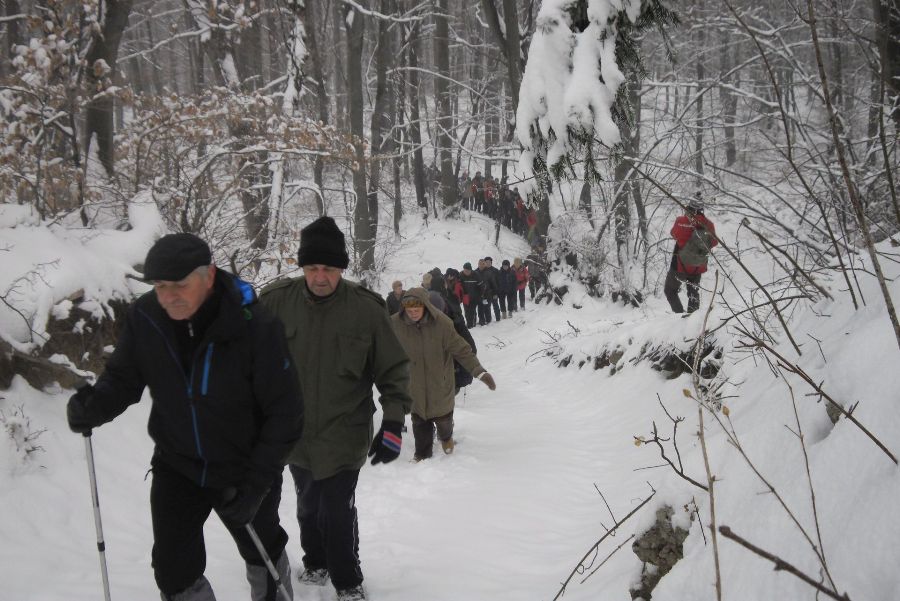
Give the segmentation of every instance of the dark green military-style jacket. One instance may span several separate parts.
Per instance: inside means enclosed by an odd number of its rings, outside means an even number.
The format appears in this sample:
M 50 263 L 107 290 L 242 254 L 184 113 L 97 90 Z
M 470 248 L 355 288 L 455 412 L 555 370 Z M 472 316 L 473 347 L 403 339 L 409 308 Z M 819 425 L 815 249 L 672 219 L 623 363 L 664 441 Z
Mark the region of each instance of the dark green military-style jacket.
M 362 468 L 373 436 L 372 416 L 374 412 L 373 385 L 378 389 L 385 420 L 403 422 L 410 409 L 408 358 L 393 332 L 382 297 L 342 278 L 332 296 L 320 300 L 308 290 L 304 277 L 275 282 L 261 291 L 259 301 L 283 321 L 289 349 L 296 366 L 305 403 L 304 435 L 288 456 L 288 462 L 312 471 L 315 480 L 327 478 L 342 470 Z

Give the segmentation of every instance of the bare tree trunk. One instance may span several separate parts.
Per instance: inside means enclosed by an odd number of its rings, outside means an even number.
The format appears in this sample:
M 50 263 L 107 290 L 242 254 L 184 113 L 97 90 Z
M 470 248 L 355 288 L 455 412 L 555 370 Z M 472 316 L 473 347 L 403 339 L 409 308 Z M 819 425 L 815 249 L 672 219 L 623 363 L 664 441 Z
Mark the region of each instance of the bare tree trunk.
M 521 53 L 521 38 L 518 20 L 518 3 L 514 0 L 502 0 L 503 8 L 503 27 L 500 23 L 500 18 L 494 0 L 482 0 L 482 6 L 488 24 L 502 53 L 507 70 L 507 77 L 509 89 L 509 96 L 512 100 L 513 114 L 518 106 L 519 98 L 519 92 L 524 64 Z
M 89 102 L 86 109 L 85 134 L 85 155 L 89 157 L 91 141 L 96 135 L 98 156 L 109 178 L 115 176 L 113 96 L 105 93 L 95 96 L 100 90 L 105 89 L 105 81 L 114 82 L 119 45 L 132 7 L 132 0 L 107 0 L 105 5 L 107 13 L 101 16 L 102 30 L 93 37 L 86 56 L 88 95 L 93 97 Z M 103 66 L 103 62 L 108 66 L 109 72 Z
M 452 117 L 449 84 L 450 73 L 449 56 L 449 31 L 447 19 L 448 9 L 448 0 L 436 0 L 435 27 L 435 36 L 433 42 L 435 66 L 437 73 L 434 84 L 435 88 L 437 120 L 437 129 L 436 136 L 440 168 L 441 195 L 443 206 L 448 207 L 454 205 L 456 201 L 457 188 L 453 172 L 451 139 L 452 127 Z
M 873 0 L 876 24 L 876 40 L 881 51 L 882 62 L 881 69 L 887 96 L 892 98 L 892 104 L 886 108 L 887 115 L 894 120 L 896 128 L 900 128 L 900 6 L 897 0 Z
M 641 129 L 642 111 L 640 90 L 641 84 L 636 75 L 630 75 L 627 82 L 628 101 L 634 112 L 634 125 L 621 133 L 625 146 L 625 155 L 631 157 L 639 157 L 641 153 L 641 140 L 640 133 Z M 642 180 L 635 169 L 633 161 L 629 161 L 631 168 L 629 187 L 632 200 L 635 206 L 640 236 L 639 240 L 643 242 L 644 247 L 649 246 L 648 220 L 641 187 Z M 635 247 L 635 253 L 639 246 L 636 242 Z
M 263 50 L 261 29 L 259 20 L 254 18 L 249 26 L 243 29 L 235 45 L 234 57 L 238 71 L 242 75 L 241 80 L 242 88 L 246 91 L 258 90 L 262 85 L 262 58 Z M 245 15 L 251 15 L 258 10 L 255 0 L 251 6 L 251 0 L 243 0 Z
M 322 58 L 318 42 L 317 26 L 319 17 L 320 4 L 316 2 L 310 2 L 305 11 L 307 46 L 317 99 L 318 113 L 318 119 L 322 125 L 327 125 L 329 121 L 329 100 L 327 92 Z M 326 213 L 324 202 L 324 162 L 321 156 L 317 156 L 314 161 L 313 176 L 318 192 L 316 199 L 317 210 L 320 216 Z
M 260 62 L 262 83 L 266 84 L 270 82 L 272 77 L 272 55 L 270 51 L 272 47 L 271 40 L 272 19 L 268 10 L 267 0 L 257 0 L 260 16 L 257 25 L 260 37 Z
M 408 35 L 409 91 L 408 97 L 410 110 L 409 135 L 410 142 L 413 147 L 413 179 L 416 191 L 417 205 L 423 208 L 427 208 L 427 198 L 424 163 L 422 148 L 420 106 L 420 80 L 418 70 L 418 55 L 420 44 L 420 26 L 418 20 L 411 27 Z
M 335 53 L 334 66 L 332 74 L 332 89 L 335 101 L 335 126 L 342 131 L 349 129 L 348 118 L 347 100 L 348 88 L 347 77 L 344 71 L 343 64 L 339 58 L 340 54 L 340 37 L 344 27 L 342 23 L 341 2 L 332 2 L 332 20 L 333 42 L 332 49 Z
M 723 86 L 720 90 L 720 101 L 722 108 L 724 126 L 723 130 L 725 141 L 726 166 L 730 167 L 735 163 L 737 154 L 736 148 L 734 123 L 736 119 L 737 105 L 737 95 L 728 87 L 733 85 L 734 79 L 730 73 L 732 66 L 732 55 L 733 51 L 730 47 L 730 33 L 726 28 L 721 28 L 719 38 L 721 53 L 720 80 Z
M 14 57 L 14 48 L 22 43 L 20 27 L 20 23 L 18 19 L 11 19 L 5 22 L 6 33 L 5 37 L 0 38 L 5 44 L 5 51 L 0 62 L 0 77 L 4 77 L 13 73 L 12 61 Z M 5 0 L 5 16 L 12 17 L 21 13 L 19 0 Z
M 379 216 L 378 196 L 382 172 L 382 156 L 391 145 L 392 114 L 393 98 L 392 88 L 389 84 L 387 73 L 393 66 L 393 46 L 391 42 L 390 28 L 391 24 L 387 19 L 380 19 L 378 23 L 378 33 L 376 57 L 376 92 L 370 127 L 370 142 L 372 151 L 370 160 L 367 202 L 372 231 L 377 232 Z M 395 0 L 380 0 L 380 10 L 381 14 L 393 14 Z
M 586 180 L 582 186 L 579 196 L 579 207 L 585 214 L 593 229 L 594 227 L 592 205 L 591 185 Z
M 354 189 L 356 196 L 354 215 L 354 231 L 359 273 L 364 274 L 374 269 L 374 253 L 375 233 L 367 199 L 364 121 L 364 102 L 361 67 L 365 25 L 364 16 L 355 6 L 349 4 L 344 6 L 344 20 L 347 36 L 347 63 L 346 67 L 350 128 L 354 140 L 355 156 L 355 163 L 352 168 Z M 363 10 L 368 10 L 368 1 L 358 0 L 357 5 Z
M 696 58 L 696 112 L 697 116 L 695 128 L 695 171 L 702 176 L 703 173 L 703 147 L 704 119 L 703 115 L 704 105 L 705 66 L 702 57 L 698 56 Z M 703 48 L 706 40 L 706 35 L 703 26 L 698 28 L 697 35 L 698 48 Z M 698 178 L 698 186 L 700 181 L 703 178 Z

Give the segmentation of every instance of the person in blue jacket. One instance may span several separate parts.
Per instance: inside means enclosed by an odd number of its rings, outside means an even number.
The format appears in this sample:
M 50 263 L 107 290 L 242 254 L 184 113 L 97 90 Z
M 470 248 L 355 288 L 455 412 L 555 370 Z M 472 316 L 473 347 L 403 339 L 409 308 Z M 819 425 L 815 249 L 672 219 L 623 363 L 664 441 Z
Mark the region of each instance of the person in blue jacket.
M 302 435 L 303 401 L 281 322 L 258 303 L 252 286 L 215 267 L 208 244 L 192 234 L 165 235 L 150 248 L 144 266 L 144 277 L 154 288 L 131 305 L 122 325 L 116 348 L 95 385 L 81 387 L 66 405 L 69 427 L 83 434 L 110 421 L 141 400 L 145 388 L 149 388 L 151 405 L 148 430 L 155 444 L 151 465 L 153 475 L 150 496 L 153 532 L 152 569 L 164 601 L 210 601 L 216 598 L 204 574 L 206 562 L 203 525 L 214 510 L 231 534 L 246 565 L 252 599 L 276 599 L 276 586 L 244 525 L 252 524 L 277 569 L 282 584 L 290 588 L 290 570 L 285 548 L 288 537 L 278 518 L 283 471 L 287 454 Z

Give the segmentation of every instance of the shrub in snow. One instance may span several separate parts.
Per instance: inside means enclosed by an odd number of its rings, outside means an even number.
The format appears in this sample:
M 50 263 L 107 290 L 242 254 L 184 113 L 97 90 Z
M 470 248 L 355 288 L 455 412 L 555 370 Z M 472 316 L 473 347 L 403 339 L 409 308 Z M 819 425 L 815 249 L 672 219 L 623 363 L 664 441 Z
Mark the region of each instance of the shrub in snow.
M 44 433 L 45 429 L 34 430 L 29 417 L 25 416 L 24 409 L 20 406 L 13 409 L 12 415 L 7 415 L 0 410 L 0 423 L 8 436 L 8 440 L 15 462 L 20 465 L 33 460 L 36 453 L 43 452 L 43 448 L 36 444 L 37 439 Z

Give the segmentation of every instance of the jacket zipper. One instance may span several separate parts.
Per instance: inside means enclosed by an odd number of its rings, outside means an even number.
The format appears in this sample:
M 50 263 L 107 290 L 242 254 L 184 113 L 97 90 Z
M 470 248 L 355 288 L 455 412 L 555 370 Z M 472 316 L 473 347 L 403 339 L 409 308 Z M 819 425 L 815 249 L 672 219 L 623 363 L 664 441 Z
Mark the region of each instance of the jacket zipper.
M 201 488 L 205 486 L 208 468 L 208 462 L 205 457 L 200 439 L 198 420 L 195 401 L 193 391 L 194 371 L 197 355 L 196 350 L 192 359 L 190 375 L 185 372 L 178 357 L 168 339 L 155 321 L 142 310 L 141 312 L 162 338 L 170 355 L 184 378 L 187 390 L 196 450 L 203 464 L 200 481 Z M 203 377 L 201 385 L 201 394 L 205 396 L 207 391 L 209 371 L 214 344 L 210 343 L 207 349 L 204 362 Z M 192 325 L 189 320 L 188 325 L 189 334 L 192 338 L 194 334 Z

